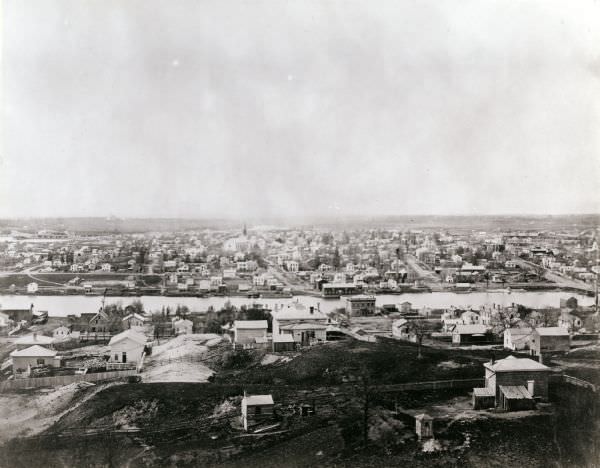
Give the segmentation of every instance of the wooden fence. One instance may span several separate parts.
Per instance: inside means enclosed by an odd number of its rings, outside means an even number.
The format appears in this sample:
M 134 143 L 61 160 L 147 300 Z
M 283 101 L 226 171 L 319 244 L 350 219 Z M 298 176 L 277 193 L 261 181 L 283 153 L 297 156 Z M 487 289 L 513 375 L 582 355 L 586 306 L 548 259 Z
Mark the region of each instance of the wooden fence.
M 485 385 L 485 378 L 476 378 L 474 379 L 464 379 L 442 380 L 434 381 L 412 382 L 408 383 L 374 386 L 373 390 L 380 392 L 391 392 L 417 390 L 431 390 L 455 388 L 459 389 L 481 387 Z
M 76 382 L 92 382 L 113 380 L 138 374 L 134 368 L 133 370 L 105 372 L 97 373 L 58 376 L 34 378 L 18 379 L 0 382 L 0 392 L 33 387 L 61 386 L 70 384 Z
M 570 384 L 589 389 L 593 392 L 597 392 L 599 388 L 595 385 L 591 383 L 581 379 L 564 374 L 563 377 L 563 381 Z

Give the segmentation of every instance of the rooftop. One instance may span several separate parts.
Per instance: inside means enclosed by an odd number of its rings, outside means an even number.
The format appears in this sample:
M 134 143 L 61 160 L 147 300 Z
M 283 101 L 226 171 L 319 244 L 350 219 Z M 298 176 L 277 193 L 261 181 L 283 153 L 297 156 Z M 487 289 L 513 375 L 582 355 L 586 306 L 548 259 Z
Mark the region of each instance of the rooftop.
M 508 399 L 531 399 L 532 397 L 528 390 L 523 386 L 499 386 L 500 392 Z
M 239 329 L 268 329 L 268 324 L 267 320 L 236 320 L 234 323 L 234 328 Z
M 356 301 L 375 301 L 375 296 L 374 296 L 362 294 L 361 295 L 357 295 L 353 296 L 347 298 L 347 301 L 351 301 L 349 302 Z
M 327 325 L 323 324 L 309 323 L 297 323 L 299 324 L 295 324 L 285 325 L 280 327 L 281 330 L 305 330 L 326 329 Z
M 487 333 L 488 329 L 487 325 L 474 324 L 476 325 L 456 325 L 453 331 L 459 334 L 483 334 Z
M 243 401 L 247 406 L 268 405 L 273 405 L 274 403 L 273 399 L 271 395 L 252 395 L 250 396 L 244 396 Z
M 494 363 L 489 362 L 484 364 L 484 367 L 495 372 L 525 371 L 550 371 L 550 368 L 538 362 L 528 358 L 517 358 L 513 356 L 508 356 L 506 359 L 499 360 Z
M 145 335 L 138 332 L 133 329 L 129 329 L 114 336 L 113 336 L 109 342 L 109 346 L 117 343 L 121 341 L 126 339 L 130 339 L 140 344 L 145 344 L 147 340 Z
M 10 357 L 53 357 L 58 353 L 54 350 L 50 350 L 39 345 L 35 345 L 25 349 L 17 351 L 17 350 L 10 353 Z
M 327 318 L 324 314 L 317 309 L 313 309 L 312 313 L 307 307 L 299 303 L 295 303 L 284 308 L 271 312 L 272 316 L 278 320 L 300 320 L 304 319 L 315 320 L 326 320 Z

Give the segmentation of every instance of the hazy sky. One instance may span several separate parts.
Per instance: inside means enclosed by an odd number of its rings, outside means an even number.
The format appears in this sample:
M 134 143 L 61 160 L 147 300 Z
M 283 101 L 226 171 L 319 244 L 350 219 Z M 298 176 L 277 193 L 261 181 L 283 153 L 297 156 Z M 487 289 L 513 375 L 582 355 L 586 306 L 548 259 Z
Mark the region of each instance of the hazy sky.
M 233 217 L 356 214 L 475 214 L 600 212 L 600 2 L 441 0 L 351 1 L 262 1 L 2 0 L 2 145 L 0 172 L 0 216 L 220 216 Z

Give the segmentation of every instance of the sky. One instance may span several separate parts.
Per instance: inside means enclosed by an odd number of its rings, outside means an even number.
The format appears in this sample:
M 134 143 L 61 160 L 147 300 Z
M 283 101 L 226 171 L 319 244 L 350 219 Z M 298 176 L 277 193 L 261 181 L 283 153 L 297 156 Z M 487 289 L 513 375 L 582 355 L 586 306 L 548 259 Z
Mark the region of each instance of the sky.
M 179 0 L 72 0 L 1 0 L 2 46 L 0 188 L 0 217 L 85 216 L 225 218 L 433 214 L 551 214 L 600 212 L 600 1 L 397 0 L 393 1 Z

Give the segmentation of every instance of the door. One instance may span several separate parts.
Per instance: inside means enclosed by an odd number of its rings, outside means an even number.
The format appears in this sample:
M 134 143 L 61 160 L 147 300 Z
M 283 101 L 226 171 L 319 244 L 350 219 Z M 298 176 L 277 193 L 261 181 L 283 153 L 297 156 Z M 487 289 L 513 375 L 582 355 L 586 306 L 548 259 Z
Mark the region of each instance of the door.
M 122 362 L 125 363 L 127 362 L 127 356 L 126 352 L 122 352 Z

